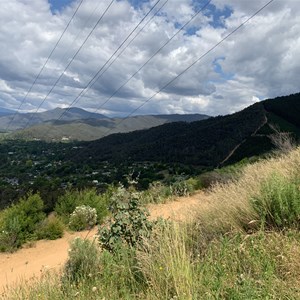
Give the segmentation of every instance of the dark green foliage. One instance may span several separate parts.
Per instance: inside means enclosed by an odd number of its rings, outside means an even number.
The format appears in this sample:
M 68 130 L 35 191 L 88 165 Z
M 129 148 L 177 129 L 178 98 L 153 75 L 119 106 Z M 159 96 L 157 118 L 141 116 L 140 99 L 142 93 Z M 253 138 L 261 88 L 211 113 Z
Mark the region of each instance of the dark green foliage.
M 270 152 L 270 151 L 274 149 L 274 146 L 268 136 L 252 136 L 248 138 L 245 142 L 241 144 L 239 148 L 237 148 L 235 152 L 228 160 L 224 165 L 230 165 L 234 163 L 238 162 L 244 159 L 245 158 L 249 158 L 255 156 L 263 155 Z
M 262 123 L 265 116 L 265 112 L 261 103 L 258 103 L 240 112 L 226 116 L 211 118 L 206 120 L 189 123 L 180 122 L 167 124 L 146 130 L 133 132 L 126 134 L 114 134 L 97 141 L 86 144 L 87 150 L 80 160 L 85 160 L 90 157 L 97 161 L 109 160 L 122 161 L 129 158 L 134 161 L 157 161 L 199 165 L 206 166 L 214 166 L 224 159 L 229 152 L 239 143 L 252 134 Z
M 17 204 L 13 205 L 2 212 L 0 226 L 0 230 L 2 233 L 2 239 L 6 240 L 8 250 L 12 250 L 17 248 L 21 246 L 27 240 L 36 238 L 36 232 L 37 226 L 45 217 L 43 210 L 44 205 L 42 200 L 38 194 L 28 194 L 27 196 L 22 198 Z
M 59 198 L 55 207 L 55 212 L 60 216 L 61 216 L 65 223 L 69 223 L 69 217 L 78 206 L 85 205 L 89 206 L 96 209 L 97 213 L 97 222 L 101 223 L 108 213 L 109 199 L 111 195 L 111 190 L 108 190 L 105 194 L 98 195 L 96 189 L 92 188 L 93 189 L 88 189 L 81 191 L 73 190 L 69 190 L 63 195 Z
M 270 99 L 263 102 L 263 104 L 265 108 L 268 112 L 271 112 L 299 128 L 300 126 L 300 117 L 299 119 L 300 113 L 300 98 L 299 100 L 300 94 L 299 93 L 286 96 L 278 97 L 274 99 Z
M 283 229 L 291 227 L 300 228 L 300 197 L 299 180 L 292 181 L 274 173 L 274 175 L 270 178 L 262 183 L 261 192 L 259 196 L 252 199 L 252 203 L 254 208 L 260 216 L 261 225 L 267 228 L 272 228 Z
M 107 227 L 105 225 L 99 229 L 99 240 L 103 248 L 111 252 L 116 252 L 124 244 L 133 247 L 142 242 L 143 238 L 149 237 L 151 231 L 154 224 L 147 219 L 149 214 L 145 209 L 140 207 L 138 198 L 132 193 L 127 201 L 117 200 L 111 208 L 112 214 L 113 214 L 112 219 Z

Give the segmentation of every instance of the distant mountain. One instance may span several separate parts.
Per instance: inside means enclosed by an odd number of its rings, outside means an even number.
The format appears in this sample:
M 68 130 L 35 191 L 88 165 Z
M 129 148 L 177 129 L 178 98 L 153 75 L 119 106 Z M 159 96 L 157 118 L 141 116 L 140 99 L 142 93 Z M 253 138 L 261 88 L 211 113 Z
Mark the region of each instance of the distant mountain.
M 40 113 L 18 113 L 13 116 L 4 116 L 0 117 L 0 130 L 5 130 L 9 124 L 9 131 L 13 131 L 40 124 L 57 119 L 61 116 L 61 121 L 72 121 L 80 119 L 87 119 L 91 118 L 98 119 L 106 119 L 107 117 L 103 115 L 89 112 L 79 108 L 75 108 L 65 109 L 58 108 Z M 11 121 L 13 117 L 13 123 Z
M 239 112 L 232 114 L 189 123 L 185 122 L 175 122 L 166 124 L 146 130 L 142 130 L 124 134 L 113 134 L 93 142 L 82 144 L 84 151 L 78 155 L 74 156 L 74 160 L 98 162 L 107 160 L 114 161 L 132 161 L 136 162 L 149 161 L 177 163 L 205 167 L 214 167 L 231 162 L 238 161 L 243 158 L 261 154 L 271 150 L 273 146 L 269 137 L 274 132 L 269 125 L 274 124 L 281 130 L 292 132 L 295 138 L 300 140 L 300 93 L 297 94 L 259 102 Z
M 9 109 L 3 108 L 0 107 L 0 117 L 3 116 L 5 116 L 10 115 L 16 113 L 14 111 Z
M 170 115 L 154 115 L 136 116 L 128 118 L 103 118 L 98 116 L 96 118 L 87 114 L 85 116 L 81 110 L 80 114 L 75 114 L 73 110 L 70 118 L 66 113 L 66 117 L 55 122 L 55 111 L 52 111 L 51 117 L 47 114 L 49 121 L 47 121 L 45 117 L 43 122 L 22 130 L 15 131 L 11 136 L 18 138 L 33 139 L 39 139 L 51 141 L 59 141 L 63 139 L 85 141 L 96 140 L 109 134 L 118 133 L 124 133 L 143 129 L 147 129 L 167 123 L 180 121 L 189 122 L 206 119 L 210 117 L 206 115 L 196 114 L 190 114 L 182 115 L 178 114 Z M 39 116 L 40 120 L 43 116 Z M 73 117 L 77 115 L 77 119 Z

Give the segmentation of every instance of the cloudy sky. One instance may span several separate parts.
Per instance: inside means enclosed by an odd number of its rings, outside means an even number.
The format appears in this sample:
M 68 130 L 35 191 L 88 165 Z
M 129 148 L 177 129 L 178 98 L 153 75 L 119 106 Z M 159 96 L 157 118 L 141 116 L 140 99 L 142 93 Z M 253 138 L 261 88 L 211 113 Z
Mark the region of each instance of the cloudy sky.
M 81 0 L 0 0 L 0 107 L 27 112 L 33 112 L 72 105 L 111 116 L 125 116 L 134 111 L 138 114 L 181 113 L 202 113 L 213 115 L 232 113 L 262 99 L 299 92 L 300 64 L 300 9 L 299 0 L 275 0 L 258 15 L 217 47 L 181 76 L 163 89 L 174 78 L 214 46 L 269 0 L 213 0 L 180 32 L 175 34 L 209 0 L 83 0 L 72 21 L 45 66 L 45 62 L 65 29 Z M 142 24 L 132 33 L 134 29 L 144 17 Z M 99 79 L 91 82 L 98 71 Z M 154 9 L 144 18 L 155 4 Z M 42 73 L 37 77 L 44 65 Z

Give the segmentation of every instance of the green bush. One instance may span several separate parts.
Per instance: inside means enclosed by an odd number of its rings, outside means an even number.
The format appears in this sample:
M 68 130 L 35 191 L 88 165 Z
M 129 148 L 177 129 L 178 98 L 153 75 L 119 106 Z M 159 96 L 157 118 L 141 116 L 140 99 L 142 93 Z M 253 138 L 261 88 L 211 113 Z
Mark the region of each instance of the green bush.
M 178 181 L 170 185 L 170 189 L 171 195 L 178 197 L 187 196 L 189 195 L 188 190 L 188 189 L 187 185 L 185 181 Z
M 71 230 L 79 231 L 82 230 L 86 229 L 90 229 L 96 225 L 97 221 L 97 214 L 96 209 L 89 206 L 83 205 L 76 207 L 74 211 L 70 216 L 69 226 Z
M 4 248 L 7 248 L 11 250 L 15 249 L 19 247 L 26 241 L 32 239 L 36 239 L 36 232 L 37 226 L 45 217 L 43 210 L 44 205 L 42 200 L 39 194 L 33 194 L 29 193 L 28 195 L 20 199 L 18 203 L 13 205 L 6 209 L 2 212 L 1 225 L 0 231 L 2 232 L 1 237 L 2 241 L 8 245 Z
M 21 231 L 20 225 L 17 219 L 13 218 L 14 219 L 7 219 L 5 223 L 5 227 L 2 227 L 0 233 L 0 252 L 12 252 L 21 246 L 23 242 L 19 236 Z
M 147 218 L 149 214 L 146 209 L 141 208 L 139 204 L 139 200 L 136 193 L 131 193 L 128 201 L 123 201 L 119 200 L 112 205 L 111 209 L 113 214 L 112 219 L 107 227 L 103 227 L 99 229 L 99 239 L 103 249 L 105 249 L 111 252 L 116 252 L 119 247 L 124 244 L 133 247 L 142 242 L 144 237 L 148 237 L 152 229 L 153 225 Z
M 73 190 L 69 190 L 63 195 L 59 198 L 55 207 L 55 212 L 61 217 L 65 224 L 68 224 L 70 216 L 78 206 L 85 205 L 89 206 L 96 209 L 97 215 L 97 222 L 102 223 L 104 218 L 108 215 L 108 208 L 111 195 L 113 192 L 112 188 L 108 190 L 105 194 L 98 195 L 96 189 L 87 189 L 82 191 Z
M 87 280 L 91 280 L 95 279 L 98 275 L 100 271 L 100 254 L 99 249 L 94 241 L 87 240 L 79 238 L 75 238 L 72 242 L 70 246 L 69 253 L 69 257 L 64 267 L 62 278 L 62 282 L 65 283 L 69 282 L 76 283 Z
M 54 240 L 62 237 L 64 232 L 64 225 L 55 215 L 51 215 L 46 219 L 41 222 L 37 231 L 37 235 L 38 239 L 43 239 Z
M 300 196 L 299 181 L 287 179 L 282 176 L 275 174 L 273 174 L 269 179 L 262 183 L 260 195 L 252 199 L 252 205 L 260 217 L 261 224 L 268 228 L 274 228 L 283 229 L 289 227 L 300 227 Z

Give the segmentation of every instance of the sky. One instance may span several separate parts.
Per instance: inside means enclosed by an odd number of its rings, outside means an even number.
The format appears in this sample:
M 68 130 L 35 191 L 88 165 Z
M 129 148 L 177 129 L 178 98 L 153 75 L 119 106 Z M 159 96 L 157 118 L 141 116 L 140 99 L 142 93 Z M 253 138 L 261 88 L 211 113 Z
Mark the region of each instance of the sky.
M 65 108 L 71 105 L 110 116 L 122 116 L 144 114 L 201 113 L 214 116 L 233 113 L 263 99 L 299 92 L 300 64 L 300 6 L 298 0 L 275 0 L 244 26 L 216 47 L 219 42 L 269 0 L 213 0 L 186 26 L 178 32 L 207 1 L 203 0 L 82 0 L 36 0 L 0 0 L 0 107 L 25 112 L 40 112 L 58 107 Z M 156 3 L 154 8 L 134 32 L 135 28 Z M 95 81 L 90 82 L 97 73 L 101 76 Z M 70 23 L 70 20 L 80 3 L 80 7 Z M 58 46 L 53 50 L 61 36 Z M 61 37 L 69 22 L 68 28 Z M 190 65 L 194 65 L 184 72 Z

